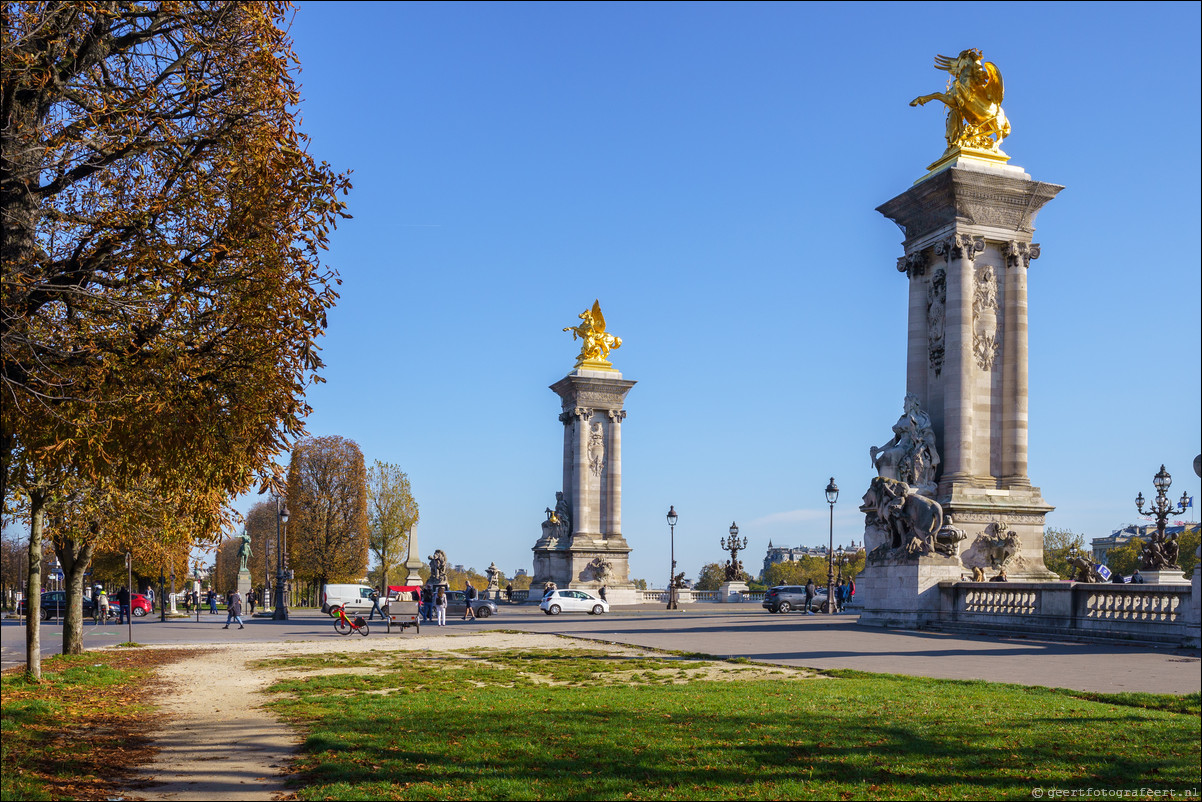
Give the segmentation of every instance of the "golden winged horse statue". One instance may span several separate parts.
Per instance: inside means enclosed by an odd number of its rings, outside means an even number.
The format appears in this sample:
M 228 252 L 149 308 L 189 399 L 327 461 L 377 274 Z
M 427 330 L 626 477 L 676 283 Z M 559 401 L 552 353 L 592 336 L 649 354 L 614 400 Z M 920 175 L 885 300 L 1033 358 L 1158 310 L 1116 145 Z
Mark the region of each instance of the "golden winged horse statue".
M 910 106 L 921 106 L 932 100 L 939 100 L 948 107 L 946 134 L 949 151 L 957 147 L 981 149 L 1000 154 L 1000 143 L 1010 133 L 1011 128 L 1001 107 L 1004 91 L 1002 77 L 997 67 L 991 62 L 982 62 L 982 52 L 976 49 L 963 50 L 955 59 L 941 55 L 936 56 L 935 67 L 951 74 L 946 91 L 920 96 L 911 101 Z
M 609 352 L 621 346 L 622 340 L 607 332 L 604 318 L 599 305 L 599 300 L 595 300 L 591 310 L 587 309 L 578 316 L 583 322 L 577 326 L 564 328 L 563 331 L 572 331 L 574 340 L 578 338 L 582 340 L 583 344 L 575 366 L 579 368 L 612 369 L 608 359 Z

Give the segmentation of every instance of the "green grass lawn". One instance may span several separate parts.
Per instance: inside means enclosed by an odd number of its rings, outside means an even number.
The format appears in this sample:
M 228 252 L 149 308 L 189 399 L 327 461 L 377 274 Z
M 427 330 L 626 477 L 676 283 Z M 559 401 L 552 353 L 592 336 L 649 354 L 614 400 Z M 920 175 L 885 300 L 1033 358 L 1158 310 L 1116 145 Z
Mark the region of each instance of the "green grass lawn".
M 411 654 L 323 655 L 263 663 L 298 672 L 273 686 L 274 708 L 305 732 L 295 793 L 302 799 L 979 799 L 1032 798 L 1033 788 L 1187 789 L 1199 787 L 1200 696 L 1104 695 L 988 683 L 835 672 L 815 679 L 753 665 L 689 658 L 631 658 L 575 649 L 537 652 L 478 650 L 467 655 Z M 318 666 L 336 673 L 305 674 Z

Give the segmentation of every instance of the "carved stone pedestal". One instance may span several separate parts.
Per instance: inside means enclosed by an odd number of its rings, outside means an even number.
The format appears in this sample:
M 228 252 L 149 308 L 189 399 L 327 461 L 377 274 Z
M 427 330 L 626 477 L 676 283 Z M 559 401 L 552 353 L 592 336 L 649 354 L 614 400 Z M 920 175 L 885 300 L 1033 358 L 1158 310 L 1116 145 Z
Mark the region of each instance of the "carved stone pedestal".
M 865 568 L 856 578 L 856 599 L 861 610 L 859 624 L 883 627 L 912 628 L 917 627 L 937 617 L 940 609 L 939 582 L 960 581 L 963 569 L 958 559 L 939 555 L 930 555 L 911 560 L 874 559 L 870 556 Z
M 542 535 L 533 547 L 534 559 L 530 601 L 539 603 L 544 582 L 553 581 L 558 588 L 580 588 L 595 593 L 604 585 L 610 605 L 635 604 L 635 589 L 629 578 L 629 546 L 621 531 L 621 424 L 627 413 L 622 408 L 624 398 L 636 382 L 623 379 L 617 370 L 576 370 L 550 387 L 562 398 L 561 422 L 564 430 L 562 497 L 543 523 Z
M 749 589 L 747 584 L 741 581 L 728 581 L 721 584 L 718 591 L 716 601 L 722 603 L 734 603 L 743 601 L 743 594 L 747 593 Z
M 251 575 L 249 570 L 239 570 L 236 587 L 238 592 L 242 596 L 244 603 L 248 592 L 252 589 L 253 585 Z
M 1139 573 L 1145 581 L 1145 584 L 1162 585 L 1186 585 L 1190 584 L 1190 580 L 1186 579 L 1181 568 L 1169 568 L 1157 570 L 1147 570 L 1141 569 Z M 1195 569 L 1195 578 L 1198 574 L 1197 568 Z

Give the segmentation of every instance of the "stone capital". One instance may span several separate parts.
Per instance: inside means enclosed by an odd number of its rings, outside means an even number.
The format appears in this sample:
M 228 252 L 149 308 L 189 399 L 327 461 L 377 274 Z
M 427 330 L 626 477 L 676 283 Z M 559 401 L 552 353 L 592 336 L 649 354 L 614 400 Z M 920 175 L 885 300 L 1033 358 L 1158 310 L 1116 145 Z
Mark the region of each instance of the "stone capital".
M 624 420 L 627 414 L 626 410 L 607 410 L 606 413 L 609 419 L 613 423 L 619 423 Z
M 1003 249 L 1008 267 L 1030 268 L 1030 260 L 1040 258 L 1040 245 L 1036 243 L 1031 243 L 1020 241 L 1011 241 L 1004 244 Z
M 937 241 L 934 246 L 936 254 L 943 257 L 949 264 L 952 260 L 963 259 L 973 263 L 977 254 L 985 250 L 985 241 L 983 237 L 966 234 L 955 234 L 944 239 Z
M 557 418 L 566 425 L 572 423 L 577 420 L 588 421 L 592 415 L 592 411 L 582 407 L 577 407 L 563 412 Z
M 925 250 L 921 250 L 898 258 L 897 263 L 897 271 L 905 273 L 911 278 L 924 275 L 929 261 L 927 254 Z

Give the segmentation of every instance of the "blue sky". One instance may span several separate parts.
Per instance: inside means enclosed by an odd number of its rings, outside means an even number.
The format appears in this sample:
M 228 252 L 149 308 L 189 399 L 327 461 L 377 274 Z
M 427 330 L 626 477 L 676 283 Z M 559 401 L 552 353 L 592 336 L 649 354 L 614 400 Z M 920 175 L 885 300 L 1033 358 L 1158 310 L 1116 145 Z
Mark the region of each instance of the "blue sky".
M 873 209 L 908 188 L 943 150 L 943 107 L 909 108 L 909 99 L 944 88 L 933 57 L 976 46 L 1001 68 L 1013 132 L 1003 147 L 1033 178 L 1067 186 L 1036 220 L 1042 257 L 1030 267 L 1030 476 L 1056 510 L 1047 523 L 1094 537 L 1138 519 L 1133 503 L 1163 462 L 1174 477 L 1172 496 L 1200 490 L 1191 463 L 1200 446 L 1198 77 L 1200 4 L 458 4 L 302 3 L 290 28 L 301 67 L 303 125 L 315 156 L 354 174 L 351 213 L 333 237 L 328 260 L 345 282 L 323 343 L 327 382 L 311 388 L 309 432 L 357 440 L 367 458 L 400 464 L 410 475 L 421 509 L 421 553 L 441 546 L 454 564 L 529 569 L 543 509 L 559 490 L 562 429 L 551 384 L 571 370 L 578 348 L 561 329 L 599 297 L 611 331 L 625 340 L 613 363 L 634 386 L 623 431 L 623 522 L 634 575 L 662 585 L 669 570 L 667 508 L 676 505 L 676 557 L 689 575 L 723 556 L 717 543 L 734 520 L 750 541 L 747 566 L 758 566 L 768 543 L 816 545 L 827 541 L 828 511 L 822 492 L 832 475 L 843 491 L 835 510 L 835 542 L 860 541 L 859 498 L 872 475 L 867 448 L 885 442 L 901 409 L 905 382 L 906 280 L 895 269 L 902 233 Z

